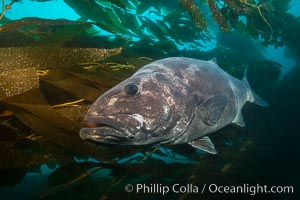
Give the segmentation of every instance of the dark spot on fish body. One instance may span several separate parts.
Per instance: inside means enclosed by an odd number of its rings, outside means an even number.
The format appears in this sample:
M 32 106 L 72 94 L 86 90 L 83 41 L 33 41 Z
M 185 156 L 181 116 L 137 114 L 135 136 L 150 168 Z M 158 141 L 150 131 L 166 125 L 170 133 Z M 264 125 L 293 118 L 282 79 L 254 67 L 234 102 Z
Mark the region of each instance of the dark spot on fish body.
M 155 76 L 156 80 L 159 82 L 166 84 L 170 81 L 168 79 L 164 74 L 156 73 Z
M 173 94 L 175 98 L 180 98 L 182 95 L 179 90 L 174 90 Z

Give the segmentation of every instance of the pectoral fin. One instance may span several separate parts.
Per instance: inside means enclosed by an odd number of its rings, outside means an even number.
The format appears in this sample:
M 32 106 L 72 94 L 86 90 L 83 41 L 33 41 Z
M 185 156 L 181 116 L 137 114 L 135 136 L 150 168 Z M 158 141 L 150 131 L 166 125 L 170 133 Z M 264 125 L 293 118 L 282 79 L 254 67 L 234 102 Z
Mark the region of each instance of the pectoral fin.
M 195 148 L 200 149 L 209 153 L 213 154 L 217 154 L 217 152 L 214 145 L 210 139 L 209 137 L 205 136 L 203 137 L 193 141 L 189 142 L 190 145 Z
M 213 97 L 209 99 L 201 105 L 200 106 L 200 117 L 204 123 L 210 126 L 214 125 L 218 121 L 226 106 L 228 102 L 227 101 L 227 97 L 225 94 L 221 94 Z

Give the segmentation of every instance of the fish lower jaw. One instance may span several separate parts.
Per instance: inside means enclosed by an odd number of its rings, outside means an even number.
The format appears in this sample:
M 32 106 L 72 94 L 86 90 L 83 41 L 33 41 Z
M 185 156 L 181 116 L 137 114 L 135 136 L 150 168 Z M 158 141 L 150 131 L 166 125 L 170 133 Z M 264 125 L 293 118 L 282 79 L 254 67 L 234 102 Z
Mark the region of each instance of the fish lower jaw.
M 113 142 L 113 141 L 117 142 L 119 139 L 117 137 L 111 136 L 110 135 L 104 136 L 96 134 L 87 134 L 83 132 L 80 131 L 80 136 L 83 140 L 87 140 L 95 142 L 107 143 L 107 141 L 109 141 Z
M 80 134 L 80 137 L 85 140 L 88 140 L 99 141 L 103 139 L 100 135 L 91 135 L 93 134 L 89 135 L 86 135 Z

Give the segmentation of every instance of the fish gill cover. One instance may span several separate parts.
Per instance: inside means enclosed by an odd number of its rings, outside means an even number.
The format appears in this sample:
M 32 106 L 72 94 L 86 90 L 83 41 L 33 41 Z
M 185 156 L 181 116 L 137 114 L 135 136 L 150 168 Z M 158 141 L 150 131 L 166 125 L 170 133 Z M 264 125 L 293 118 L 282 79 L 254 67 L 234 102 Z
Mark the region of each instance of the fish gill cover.
M 145 183 L 149 185 L 155 183 L 170 185 L 175 183 L 201 185 L 205 183 L 234 184 L 246 183 L 285 184 L 299 186 L 299 149 L 297 145 L 299 141 L 297 122 L 299 109 L 299 98 L 300 24 L 299 17 L 289 12 L 292 0 L 176 0 L 172 1 L 124 0 L 1 0 L 0 29 L 0 149 L 1 198 L 18 199 L 36 198 L 115 199 L 121 193 L 125 199 L 144 197 L 124 192 L 124 185 L 129 184 Z M 227 127 L 212 137 L 218 146 L 219 154 L 215 156 L 209 156 L 184 145 L 170 148 L 131 148 L 119 149 L 87 143 L 80 139 L 78 133 L 83 124 L 83 118 L 90 104 L 111 87 L 130 76 L 140 67 L 152 61 L 171 56 L 183 56 L 207 60 L 216 57 L 220 66 L 235 77 L 241 77 L 248 65 L 248 78 L 255 91 L 268 100 L 270 106 L 267 111 L 249 106 L 244 109 L 248 116 L 246 120 L 247 128 L 243 129 Z M 286 75 L 280 78 L 283 65 L 264 56 L 264 47 L 286 47 L 286 55 L 296 60 L 296 66 Z M 180 199 L 190 199 L 194 195 L 173 193 L 168 196 Z M 26 183 L 35 181 L 42 184 L 33 184 L 30 194 L 26 191 Z M 217 199 L 225 197 L 207 193 L 200 197 Z M 281 199 L 297 199 L 293 196 L 278 194 Z M 239 195 L 233 194 L 226 197 L 239 200 Z M 7 189 L 7 185 L 14 185 L 13 189 Z M 294 163 L 287 167 L 290 159 Z M 264 199 L 271 197 L 265 194 Z

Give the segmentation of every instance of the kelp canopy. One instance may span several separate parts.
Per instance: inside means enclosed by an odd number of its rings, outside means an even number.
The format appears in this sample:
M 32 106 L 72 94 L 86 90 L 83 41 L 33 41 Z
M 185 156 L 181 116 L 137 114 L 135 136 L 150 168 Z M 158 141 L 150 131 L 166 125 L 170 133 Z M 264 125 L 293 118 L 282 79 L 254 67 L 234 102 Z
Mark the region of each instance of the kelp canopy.
M 48 44 L 43 41 L 48 37 L 54 37 L 59 34 L 60 38 L 69 33 L 68 38 L 70 40 L 85 31 L 90 35 L 95 36 L 103 36 L 107 38 L 101 42 L 112 43 L 109 45 L 127 46 L 141 43 L 150 45 L 155 45 L 162 44 L 166 45 L 171 43 L 179 45 L 195 47 L 196 46 L 203 46 L 212 37 L 212 32 L 209 27 L 215 23 L 222 32 L 229 32 L 235 30 L 249 34 L 255 39 L 259 39 L 266 45 L 280 46 L 289 44 L 290 36 L 290 30 L 295 24 L 299 24 L 299 19 L 288 13 L 290 0 L 206 0 L 196 1 L 192 0 L 164 1 L 115 0 L 64 0 L 82 19 L 75 21 L 71 21 L 60 19 L 54 20 L 34 18 L 24 18 L 19 20 L 11 21 L 4 17 L 7 10 L 13 11 L 14 4 L 22 2 L 17 0 L 12 0 L 11 3 L 2 8 L 1 22 L 0 32 L 10 32 L 16 30 L 36 39 L 39 44 Z M 65 29 L 60 29 L 59 26 L 70 25 Z
M 156 181 L 161 175 L 168 181 L 171 175 L 185 181 L 201 183 L 207 181 L 199 172 L 217 171 L 229 177 L 238 166 L 227 161 L 235 160 L 237 164 L 243 155 L 253 155 L 255 149 L 251 147 L 253 139 L 250 133 L 238 138 L 231 129 L 225 129 L 226 135 L 219 136 L 223 142 L 217 142 L 221 152 L 218 157 L 207 160 L 192 148 L 182 152 L 179 148 L 175 150 L 205 164 L 197 165 L 188 158 L 179 164 L 164 165 L 166 161 L 165 157 L 177 159 L 178 154 L 169 149 L 139 149 L 135 148 L 117 149 L 86 143 L 79 138 L 78 131 L 83 126 L 83 118 L 90 104 L 100 95 L 114 85 L 128 77 L 138 68 L 156 59 L 169 56 L 183 56 L 207 59 L 218 56 L 218 62 L 231 73 L 242 76 L 244 70 L 241 66 L 249 65 L 249 77 L 252 76 L 257 88 L 277 80 L 280 75 L 281 64 L 265 60 L 261 52 L 250 38 L 258 40 L 265 45 L 281 46 L 286 45 L 293 56 L 300 58 L 299 42 L 300 28 L 299 19 L 287 12 L 290 0 L 177 0 L 172 1 L 152 0 L 66 0 L 63 1 L 81 17 L 77 20 L 65 19 L 45 19 L 37 17 L 28 17 L 12 20 L 6 17 L 6 12 L 14 12 L 14 5 L 23 3 L 18 0 L 12 0 L 9 4 L 3 5 L 0 17 L 0 143 L 0 170 L 8 170 L 15 168 L 29 170 L 30 167 L 46 163 L 49 168 L 55 168 L 57 162 L 61 166 L 49 179 L 50 188 L 43 197 L 70 186 L 100 169 L 112 169 L 111 187 L 107 189 L 107 180 L 87 182 L 98 187 L 94 190 L 102 188 L 99 192 L 112 194 L 112 187 L 123 188 L 122 184 L 133 175 L 138 175 L 139 181 Z M 217 37 L 217 47 L 207 51 L 199 51 L 206 48 L 215 37 Z M 66 177 L 63 183 L 57 183 L 55 176 L 69 173 L 70 177 Z M 225 43 L 238 39 L 237 35 L 243 35 L 235 48 Z M 76 175 L 69 169 L 75 167 L 87 173 Z M 249 55 L 239 55 L 240 48 L 250 51 Z M 162 160 L 146 160 L 153 153 Z M 103 163 L 86 162 L 90 156 Z M 223 34 L 216 36 L 214 29 L 216 26 Z M 76 159 L 83 159 L 86 163 L 75 163 Z M 40 3 L 49 2 L 46 0 L 31 0 Z M 265 76 L 256 77 L 257 71 Z M 215 163 L 219 158 L 223 159 L 222 163 Z M 239 148 L 233 143 L 243 143 Z M 143 162 L 147 164 L 142 167 L 137 164 Z M 123 156 L 134 157 L 122 160 Z M 124 164 L 121 168 L 118 163 Z M 154 166 L 159 170 L 153 170 Z M 20 176 L 24 176 L 21 170 Z M 187 165 L 190 170 L 186 171 Z

